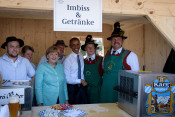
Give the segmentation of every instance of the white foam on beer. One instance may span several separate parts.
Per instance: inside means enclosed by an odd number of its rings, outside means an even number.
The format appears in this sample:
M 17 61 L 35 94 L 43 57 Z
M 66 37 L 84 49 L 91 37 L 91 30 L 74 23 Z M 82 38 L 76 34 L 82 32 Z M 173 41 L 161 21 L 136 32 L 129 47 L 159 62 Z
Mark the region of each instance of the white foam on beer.
M 15 103 L 19 102 L 19 97 L 10 97 L 9 99 L 9 103 Z

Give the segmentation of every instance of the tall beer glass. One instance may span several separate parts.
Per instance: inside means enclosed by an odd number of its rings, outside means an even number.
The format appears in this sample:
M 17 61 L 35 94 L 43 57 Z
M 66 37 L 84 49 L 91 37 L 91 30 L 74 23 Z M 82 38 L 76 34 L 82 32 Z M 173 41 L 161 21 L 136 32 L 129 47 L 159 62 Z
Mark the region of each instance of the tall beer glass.
M 19 108 L 19 97 L 17 96 L 13 96 L 9 98 L 9 105 L 10 117 L 17 117 Z

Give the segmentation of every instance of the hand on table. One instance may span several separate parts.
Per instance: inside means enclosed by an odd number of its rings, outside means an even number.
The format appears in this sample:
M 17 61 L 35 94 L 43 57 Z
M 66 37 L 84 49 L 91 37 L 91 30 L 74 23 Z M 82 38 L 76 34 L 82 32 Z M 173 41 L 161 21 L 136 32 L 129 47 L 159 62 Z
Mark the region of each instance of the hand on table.
M 65 104 L 69 104 L 68 99 L 67 101 L 66 99 Z
M 42 104 L 38 104 L 38 106 L 42 106 Z

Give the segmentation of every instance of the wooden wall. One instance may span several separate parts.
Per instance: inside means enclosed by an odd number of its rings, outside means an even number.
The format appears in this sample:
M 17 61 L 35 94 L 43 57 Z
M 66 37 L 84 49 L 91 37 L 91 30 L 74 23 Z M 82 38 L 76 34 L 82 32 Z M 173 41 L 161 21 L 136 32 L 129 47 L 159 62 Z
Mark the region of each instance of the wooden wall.
M 145 46 L 145 57 L 144 61 L 145 59 L 146 70 L 157 71 L 162 71 L 167 58 L 168 57 L 170 52 L 172 48 L 172 46 L 170 46 L 166 40 L 161 36 L 159 32 L 157 32 L 153 26 L 149 24 L 145 25 L 144 26 L 144 34 L 145 32 L 144 36 L 145 40 L 144 42 Z
M 103 24 L 103 32 L 101 33 L 83 32 L 54 32 L 53 29 L 53 25 L 52 20 L 26 19 L 20 19 L 0 18 L 0 46 L 4 42 L 7 36 L 15 36 L 24 40 L 25 44 L 33 47 L 35 51 L 33 58 L 33 62 L 36 66 L 37 65 L 41 57 L 45 54 L 45 50 L 56 42 L 56 40 L 63 39 L 68 46 L 70 38 L 74 36 L 85 36 L 92 33 L 93 37 L 102 37 L 104 42 L 104 46 L 105 52 L 110 48 L 110 42 L 106 38 L 111 35 L 113 28 L 112 26 L 107 24 Z M 126 39 L 123 46 L 127 49 L 134 51 L 137 55 L 139 59 L 140 67 L 140 69 L 142 69 L 144 64 L 146 66 L 146 70 L 157 71 L 162 71 L 165 62 L 168 56 L 171 49 L 171 47 L 156 30 L 151 24 L 137 24 L 131 27 L 125 28 L 124 28 L 126 36 L 128 36 L 128 39 Z M 67 48 L 65 52 L 67 56 L 70 53 L 71 49 Z M 0 49 L 0 56 L 2 56 L 6 51 L 2 49 Z
M 128 37 L 124 42 L 124 48 L 128 49 L 134 52 L 138 56 L 139 60 L 140 69 L 142 69 L 143 63 L 143 51 L 144 53 L 143 48 L 144 47 L 143 40 L 143 25 L 137 24 L 139 25 L 132 26 L 132 28 L 124 28 L 126 34 L 124 34 Z
M 126 39 L 124 43 L 124 47 L 133 51 L 136 53 L 139 59 L 140 70 L 144 69 L 143 68 L 143 65 L 145 65 L 145 70 L 149 71 L 153 71 L 162 72 L 163 68 L 172 47 L 166 41 L 156 29 L 150 24 L 139 24 L 137 25 L 136 25 L 131 28 L 126 28 L 125 30 L 128 37 L 128 39 Z
M 29 45 L 33 47 L 35 51 L 33 58 L 33 62 L 36 66 L 37 65 L 41 57 L 44 55 L 47 48 L 55 43 L 56 43 L 57 40 L 64 40 L 67 45 L 69 45 L 69 40 L 74 36 L 86 36 L 89 34 L 93 35 L 93 37 L 100 37 L 104 38 L 105 42 L 104 41 L 104 46 L 107 46 L 108 44 L 106 40 L 106 39 L 111 33 L 112 29 L 113 29 L 111 25 L 104 24 L 103 27 L 103 32 L 99 33 L 85 32 L 54 32 L 53 29 L 53 22 L 52 20 L 48 20 L 40 19 L 42 20 L 36 19 L 22 19 L 18 18 L 14 19 L 6 18 L 0 18 L 0 44 L 1 46 L 3 42 L 5 42 L 6 37 L 11 36 L 15 36 L 24 40 L 25 44 L 25 45 Z M 2 56 L 6 51 L 2 49 L 0 49 L 0 56 Z M 69 48 L 67 48 L 65 54 L 67 55 L 70 53 L 71 49 Z

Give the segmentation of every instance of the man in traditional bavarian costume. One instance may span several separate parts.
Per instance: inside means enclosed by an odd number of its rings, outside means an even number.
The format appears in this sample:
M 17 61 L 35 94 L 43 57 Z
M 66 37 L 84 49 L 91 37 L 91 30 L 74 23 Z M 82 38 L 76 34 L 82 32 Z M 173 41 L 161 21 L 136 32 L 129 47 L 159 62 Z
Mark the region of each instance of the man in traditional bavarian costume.
M 131 70 L 138 71 L 139 69 L 139 64 L 137 55 L 133 52 L 129 50 L 124 49 L 122 46 L 123 43 L 126 38 L 128 37 L 124 36 L 124 32 L 120 27 L 120 23 L 118 22 L 117 21 L 114 25 L 114 30 L 111 35 L 111 36 L 106 39 L 110 41 L 111 41 L 111 49 L 107 52 L 105 57 L 104 59 L 103 68 L 104 72 L 103 75 L 103 79 L 101 91 L 100 100 L 103 103 L 110 103 L 117 102 L 118 100 L 118 92 L 115 90 L 113 88 L 118 85 L 118 71 L 121 70 Z
M 95 44 L 93 39 L 92 41 L 92 35 L 88 35 L 86 38 L 85 44 L 81 46 L 81 48 L 82 50 L 87 52 L 87 56 L 84 62 L 85 62 L 84 65 L 84 74 L 85 80 L 86 80 L 88 84 L 87 89 L 88 99 L 89 103 L 99 103 L 100 101 L 100 94 L 101 88 L 102 74 L 103 72 L 102 67 L 102 63 L 103 57 L 96 55 L 96 51 L 98 44 Z

